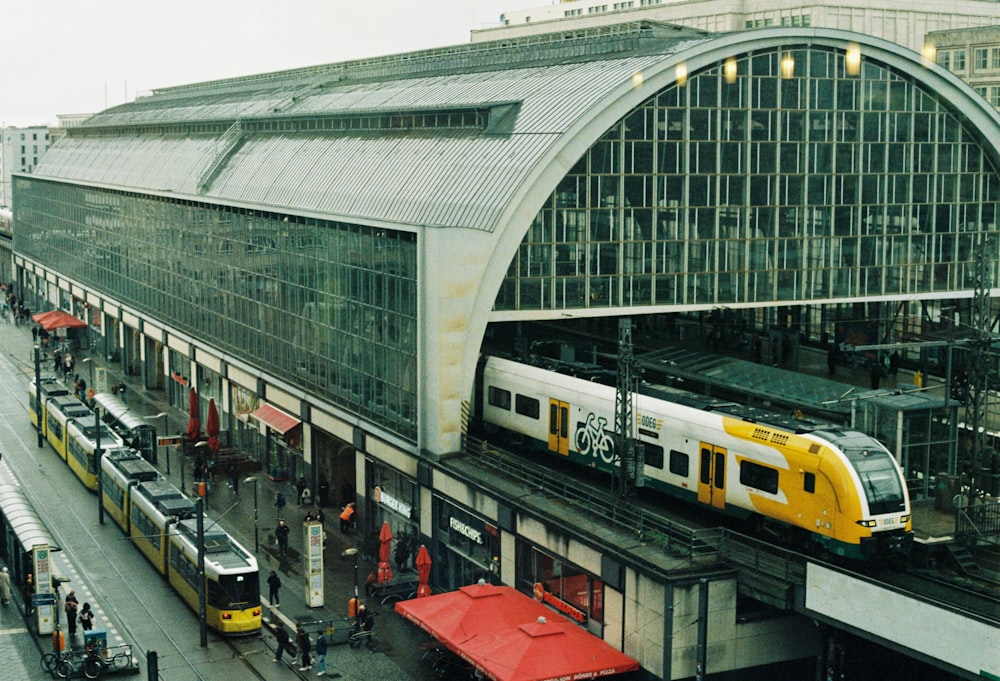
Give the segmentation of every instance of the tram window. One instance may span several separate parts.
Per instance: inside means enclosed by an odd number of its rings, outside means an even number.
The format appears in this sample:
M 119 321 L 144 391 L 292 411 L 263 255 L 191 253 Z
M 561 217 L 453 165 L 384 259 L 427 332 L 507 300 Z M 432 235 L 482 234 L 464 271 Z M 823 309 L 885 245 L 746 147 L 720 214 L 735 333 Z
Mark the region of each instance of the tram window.
M 515 410 L 517 414 L 529 417 L 538 420 L 540 412 L 540 404 L 538 399 L 532 398 L 518 393 L 515 397 Z
M 811 493 L 815 493 L 815 474 L 806 472 L 804 475 L 804 491 Z
M 645 465 L 661 470 L 664 468 L 664 451 L 662 447 L 649 443 L 641 442 L 643 449 L 644 461 Z
M 686 478 L 689 474 L 689 456 L 685 453 L 674 450 L 670 450 L 669 469 L 670 473 Z
M 511 395 L 510 391 L 504 390 L 493 386 L 489 386 L 488 393 L 488 401 L 491 406 L 497 407 L 509 411 L 511 403 Z
M 770 493 L 777 493 L 778 489 L 778 470 L 748 461 L 743 461 L 740 466 L 740 480 L 741 484 Z

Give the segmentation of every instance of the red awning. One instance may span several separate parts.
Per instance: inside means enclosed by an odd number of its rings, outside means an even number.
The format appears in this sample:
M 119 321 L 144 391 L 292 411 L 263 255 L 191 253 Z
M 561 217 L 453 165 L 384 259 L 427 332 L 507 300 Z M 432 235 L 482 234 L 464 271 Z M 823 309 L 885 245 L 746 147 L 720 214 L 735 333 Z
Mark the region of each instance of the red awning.
M 301 423 L 301 421 L 277 408 L 269 405 L 264 405 L 255 410 L 252 415 L 272 429 L 282 435 Z
M 69 314 L 59 310 L 54 310 L 47 312 L 33 315 L 32 319 L 41 325 L 45 330 L 50 331 L 61 328 L 82 328 L 87 326 L 86 322 L 76 318 Z
M 400 602 L 395 605 L 396 611 L 430 633 L 454 652 L 495 681 L 540 681 L 562 677 L 584 679 L 623 673 L 639 669 L 638 662 L 535 600 L 512 588 L 481 584 L 462 588 L 458 590 Z

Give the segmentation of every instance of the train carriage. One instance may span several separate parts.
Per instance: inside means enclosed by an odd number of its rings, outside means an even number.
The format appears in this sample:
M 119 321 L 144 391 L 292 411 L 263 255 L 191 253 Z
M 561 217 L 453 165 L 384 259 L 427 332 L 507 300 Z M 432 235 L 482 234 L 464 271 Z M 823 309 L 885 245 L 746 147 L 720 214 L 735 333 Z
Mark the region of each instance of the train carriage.
M 127 535 L 130 531 L 130 522 L 129 505 L 132 488 L 142 482 L 156 481 L 162 479 L 158 471 L 131 448 L 119 448 L 104 452 L 101 463 L 101 474 L 102 504 L 106 511 Z
M 95 424 L 91 418 L 70 421 L 67 430 L 66 460 L 70 468 L 88 490 L 97 491 L 97 470 L 96 451 L 99 446 L 103 450 L 119 448 L 124 445 L 123 440 L 105 424 Z
M 130 411 L 129 407 L 125 404 L 114 394 L 101 392 L 94 395 L 93 400 L 95 407 L 101 410 L 101 419 L 121 436 L 128 445 L 139 452 L 145 460 L 155 463 L 156 458 L 157 434 L 155 427 Z
M 913 539 L 908 495 L 899 466 L 885 447 L 864 433 L 831 426 L 798 429 L 777 415 L 769 422 L 738 404 L 709 402 L 681 391 L 660 387 L 633 394 L 634 440 L 641 456 L 646 487 L 745 520 L 797 544 L 804 541 L 817 543 L 830 553 L 858 560 L 906 553 Z M 613 387 L 490 356 L 482 367 L 479 410 L 485 425 L 521 439 L 535 449 L 583 465 L 614 473 L 618 464 L 614 435 L 616 391 Z
M 48 398 L 69 395 L 69 389 L 64 383 L 53 377 L 41 377 L 40 382 L 40 395 L 35 380 L 30 381 L 28 389 L 29 417 L 32 424 L 37 430 L 39 426 L 39 411 L 41 411 L 41 423 L 42 435 L 46 437 L 46 406 Z
M 134 544 L 147 558 L 161 575 L 167 575 L 167 538 L 173 526 L 185 517 L 191 517 L 195 512 L 195 504 L 181 494 L 177 488 L 165 481 L 146 481 L 133 487 L 127 504 L 129 508 L 129 534 Z
M 257 560 L 225 532 L 217 528 L 203 530 L 205 552 L 206 619 L 208 626 L 221 633 L 235 635 L 256 633 L 261 627 L 261 608 Z M 197 524 L 195 518 L 179 521 L 169 539 L 169 582 L 195 611 L 199 606 L 197 570 Z
M 63 395 L 48 398 L 44 412 L 45 437 L 62 460 L 67 461 L 70 435 L 70 425 L 74 420 L 85 421 L 89 418 L 93 421 L 93 414 L 88 407 L 75 397 L 70 395 Z

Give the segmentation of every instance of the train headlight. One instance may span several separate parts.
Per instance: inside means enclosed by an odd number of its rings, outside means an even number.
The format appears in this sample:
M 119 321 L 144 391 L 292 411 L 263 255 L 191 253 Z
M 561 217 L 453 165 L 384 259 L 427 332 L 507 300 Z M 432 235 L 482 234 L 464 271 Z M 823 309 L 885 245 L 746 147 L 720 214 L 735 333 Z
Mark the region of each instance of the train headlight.
M 873 528 L 877 526 L 877 520 L 860 520 L 856 523 L 867 528 Z
M 911 516 L 908 514 L 900 517 L 900 522 L 905 524 L 906 523 L 910 521 Z
M 221 618 L 224 620 L 231 620 L 232 618 L 232 614 L 230 613 L 222 613 Z

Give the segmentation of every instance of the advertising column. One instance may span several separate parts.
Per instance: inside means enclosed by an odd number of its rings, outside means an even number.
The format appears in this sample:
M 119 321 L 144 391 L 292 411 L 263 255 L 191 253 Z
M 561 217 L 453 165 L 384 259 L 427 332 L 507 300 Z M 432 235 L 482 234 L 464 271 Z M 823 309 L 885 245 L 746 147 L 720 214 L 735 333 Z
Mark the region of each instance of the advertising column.
M 306 586 L 305 600 L 308 607 L 322 607 L 324 603 L 323 545 L 324 543 L 323 526 L 320 522 L 309 521 L 304 523 L 304 551 Z
M 35 593 L 31 595 L 37 618 L 37 634 L 46 635 L 53 633 L 55 625 L 55 594 L 52 587 L 52 580 L 51 551 L 47 545 L 40 545 L 33 548 L 34 577 Z

